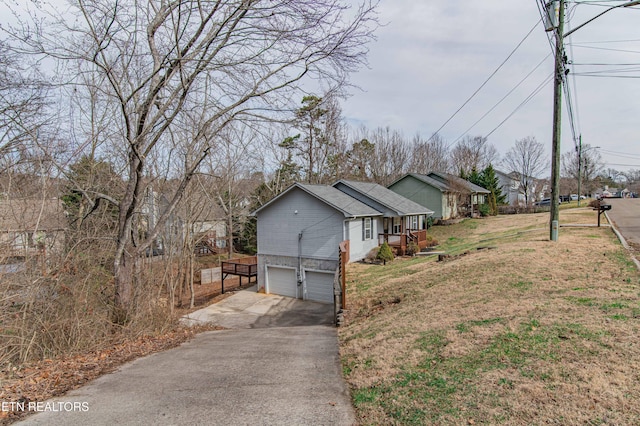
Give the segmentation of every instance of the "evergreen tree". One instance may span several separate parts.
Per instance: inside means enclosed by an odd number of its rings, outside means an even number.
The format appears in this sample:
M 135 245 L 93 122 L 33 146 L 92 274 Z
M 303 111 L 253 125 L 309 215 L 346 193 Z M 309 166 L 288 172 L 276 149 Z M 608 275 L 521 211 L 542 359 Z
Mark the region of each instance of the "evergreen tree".
M 383 261 L 383 265 L 386 265 L 387 260 L 388 261 L 392 261 L 394 258 L 393 252 L 387 242 L 385 241 L 380 247 L 377 254 L 376 258 Z
M 506 204 L 506 196 L 502 192 L 495 170 L 490 163 L 482 172 L 480 176 L 481 186 L 490 191 L 488 202 L 492 215 L 498 215 L 498 205 L 502 205 Z

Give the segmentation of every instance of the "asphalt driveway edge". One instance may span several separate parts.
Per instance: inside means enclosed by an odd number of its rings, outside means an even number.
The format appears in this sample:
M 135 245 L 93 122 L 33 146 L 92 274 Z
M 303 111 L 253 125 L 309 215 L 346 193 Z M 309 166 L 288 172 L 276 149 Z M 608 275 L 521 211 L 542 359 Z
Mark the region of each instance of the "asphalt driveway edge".
M 640 261 L 636 258 L 633 250 L 627 242 L 623 235 L 619 231 L 616 226 L 614 221 L 611 220 L 606 210 L 604 213 L 607 220 L 611 226 L 611 228 L 624 248 L 626 249 L 635 265 L 638 270 L 640 270 Z

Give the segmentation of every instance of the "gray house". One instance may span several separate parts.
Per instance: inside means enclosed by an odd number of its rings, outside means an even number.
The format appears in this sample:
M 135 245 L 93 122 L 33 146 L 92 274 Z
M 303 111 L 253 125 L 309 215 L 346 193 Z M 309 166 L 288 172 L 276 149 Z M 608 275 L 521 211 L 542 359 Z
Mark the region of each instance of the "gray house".
M 431 172 L 426 175 L 414 173 L 408 173 L 391 184 L 388 189 L 434 211 L 433 218 L 446 220 L 465 214 L 471 214 L 477 210 L 477 206 L 486 202 L 486 197 L 490 191 L 456 176 L 440 172 Z
M 375 183 L 344 180 L 340 180 L 332 186 L 382 213 L 382 224 L 381 231 L 378 235 L 378 243 L 381 244 L 386 241 L 391 246 L 397 250 L 400 255 L 404 255 L 409 244 L 414 243 L 421 249 L 426 247 L 427 242 L 426 237 L 427 217 L 433 214 L 432 210 L 382 186 Z
M 332 303 L 334 297 L 333 282 L 338 264 L 338 245 L 344 240 L 349 240 L 349 257 L 351 261 L 360 260 L 373 248 L 378 246 L 377 234 L 381 228 L 382 213 L 333 187 L 324 185 L 311 185 L 296 183 L 253 213 L 257 217 L 258 263 L 258 288 L 270 293 L 309 300 Z

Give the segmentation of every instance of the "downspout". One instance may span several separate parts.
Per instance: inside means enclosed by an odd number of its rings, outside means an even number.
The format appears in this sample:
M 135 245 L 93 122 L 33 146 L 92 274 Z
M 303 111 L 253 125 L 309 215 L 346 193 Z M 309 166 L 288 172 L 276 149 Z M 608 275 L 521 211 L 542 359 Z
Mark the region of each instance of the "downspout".
M 302 288 L 302 243 L 303 231 L 299 231 L 301 232 L 298 235 L 298 258 L 297 279 L 297 286 Z M 302 296 L 303 300 L 304 298 L 304 294 Z

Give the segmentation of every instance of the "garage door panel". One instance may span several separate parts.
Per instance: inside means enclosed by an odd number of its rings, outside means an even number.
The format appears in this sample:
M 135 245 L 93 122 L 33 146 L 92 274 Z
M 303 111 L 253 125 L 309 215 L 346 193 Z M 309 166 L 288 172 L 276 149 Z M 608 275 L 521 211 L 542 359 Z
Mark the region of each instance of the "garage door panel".
M 284 296 L 296 298 L 297 297 L 297 284 L 296 271 L 293 269 L 274 267 L 268 266 L 267 268 L 268 292 L 272 294 L 276 294 Z
M 319 302 L 329 303 L 333 303 L 334 299 L 334 293 L 333 284 L 335 273 L 331 272 L 327 272 L 305 271 L 306 299 Z

